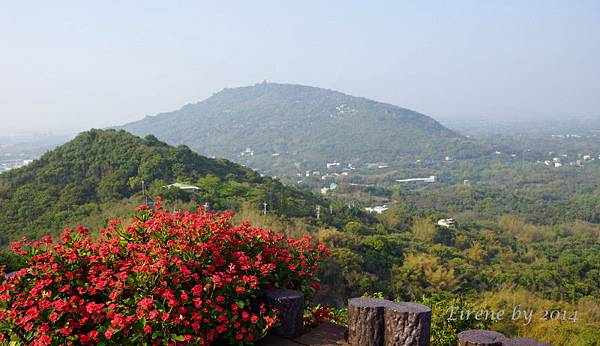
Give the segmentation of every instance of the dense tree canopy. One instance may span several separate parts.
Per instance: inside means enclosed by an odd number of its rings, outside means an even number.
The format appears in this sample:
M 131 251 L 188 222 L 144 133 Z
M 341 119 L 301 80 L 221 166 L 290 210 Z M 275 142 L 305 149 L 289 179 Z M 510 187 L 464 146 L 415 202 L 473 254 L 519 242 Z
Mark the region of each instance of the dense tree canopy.
M 142 139 L 124 131 L 108 130 L 92 130 L 80 134 L 75 139 L 46 154 L 28 166 L 0 175 L 0 243 L 6 244 L 8 240 L 22 235 L 34 236 L 77 222 L 103 209 L 110 208 L 117 201 L 128 199 L 143 192 L 153 195 L 168 194 L 162 186 L 178 182 L 197 183 L 202 189 L 200 193 L 192 195 L 181 191 L 171 191 L 180 199 L 194 199 L 199 203 L 209 202 L 214 209 L 228 209 L 243 199 L 250 200 L 257 205 L 266 200 L 271 211 L 292 216 L 312 214 L 315 204 L 324 202 L 315 198 L 312 194 L 295 189 L 288 188 L 268 177 L 262 177 L 256 172 L 223 159 L 211 159 L 198 155 L 185 146 L 172 147 L 151 136 Z

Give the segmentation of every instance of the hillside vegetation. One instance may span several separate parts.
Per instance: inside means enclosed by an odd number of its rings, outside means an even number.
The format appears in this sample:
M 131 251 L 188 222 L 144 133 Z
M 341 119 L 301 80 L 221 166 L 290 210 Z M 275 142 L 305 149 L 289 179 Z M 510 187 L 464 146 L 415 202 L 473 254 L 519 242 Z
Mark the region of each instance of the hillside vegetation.
M 123 131 L 92 130 L 81 134 L 72 141 L 50 152 L 28 166 L 0 175 L 0 233 L 4 243 L 25 236 L 36 238 L 46 234 L 57 234 L 62 227 L 81 225 L 100 230 L 109 219 L 129 217 L 132 207 L 145 201 L 141 182 L 149 195 L 165 197 L 164 207 L 177 210 L 192 210 L 207 203 L 211 210 L 233 210 L 238 212 L 235 221 L 250 220 L 254 225 L 283 231 L 292 236 L 311 234 L 332 249 L 332 255 L 324 261 L 320 269 L 321 290 L 315 298 L 318 302 L 343 307 L 348 298 L 365 294 L 422 302 L 434 308 L 433 345 L 454 345 L 457 332 L 465 329 L 484 327 L 498 330 L 510 336 L 530 336 L 556 344 L 591 345 L 600 341 L 600 317 L 597 313 L 600 299 L 600 227 L 597 222 L 597 200 L 595 192 L 595 165 L 570 173 L 542 174 L 531 186 L 517 179 L 532 179 L 532 171 L 523 172 L 514 166 L 497 166 L 489 171 L 457 164 L 454 171 L 467 173 L 477 171 L 498 183 L 493 186 L 471 176 L 473 186 L 463 185 L 457 174 L 457 182 L 446 187 L 391 188 L 386 185 L 364 188 L 372 202 L 389 202 L 389 209 L 380 215 L 367 215 L 361 205 L 362 187 L 341 188 L 328 200 L 305 191 L 283 186 L 279 181 L 225 160 L 209 159 L 194 153 L 186 146 L 171 147 L 152 136 L 140 138 Z M 452 308 L 509 310 L 518 304 L 535 308 L 535 319 L 527 326 L 520 321 L 447 321 Z M 196 194 L 163 187 L 174 182 L 191 183 L 201 188 Z M 459 223 L 453 228 L 436 226 L 437 219 L 455 214 Z M 561 320 L 542 321 L 544 310 L 560 312 Z M 21 265 L 6 255 L 0 262 L 12 270 Z M 570 182 L 556 189 L 561 178 Z M 267 215 L 263 215 L 263 202 L 267 202 Z M 319 219 L 315 218 L 317 205 L 320 209 Z M 520 163 L 522 170 L 530 166 Z
M 466 157 L 481 155 L 483 150 L 480 145 L 446 128 L 428 116 L 411 110 L 363 98 L 351 96 L 335 91 L 299 85 L 262 83 L 253 86 L 226 89 L 199 103 L 187 105 L 179 110 L 147 117 L 142 120 L 124 125 L 122 128 L 139 135 L 153 134 L 171 144 L 185 144 L 204 155 L 213 155 L 230 159 L 270 173 L 277 174 L 320 168 L 327 162 L 340 161 L 361 164 L 377 162 L 393 163 L 415 158 L 442 158 L 447 155 Z M 242 154 L 248 148 L 250 152 Z
M 233 209 L 244 200 L 258 208 L 266 200 L 269 211 L 290 216 L 302 216 L 313 212 L 315 203 L 324 203 L 309 193 L 286 187 L 271 178 L 263 177 L 249 169 L 223 159 L 211 159 L 198 155 L 185 146 L 172 147 L 151 136 L 140 138 L 123 131 L 109 130 L 92 130 L 80 134 L 73 140 L 47 153 L 29 165 L 0 175 L 0 245 L 22 236 L 38 237 L 51 230 L 57 231 L 64 227 L 104 214 L 107 220 L 112 216 L 119 216 L 131 209 L 129 200 L 137 197 L 137 203 L 143 202 L 142 193 L 144 189 L 148 194 L 172 196 L 174 200 L 192 202 L 192 196 L 197 204 L 209 203 L 213 209 Z M 175 189 L 164 190 L 163 186 L 177 182 L 185 182 L 199 185 L 203 190 L 196 196 Z

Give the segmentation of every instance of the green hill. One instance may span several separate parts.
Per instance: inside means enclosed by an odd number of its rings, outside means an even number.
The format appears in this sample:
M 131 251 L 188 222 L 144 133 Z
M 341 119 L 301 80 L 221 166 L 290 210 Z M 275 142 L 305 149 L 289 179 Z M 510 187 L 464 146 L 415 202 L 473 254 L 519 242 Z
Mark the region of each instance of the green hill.
M 291 173 L 323 168 L 327 162 L 339 161 L 356 165 L 378 162 L 389 164 L 416 159 L 442 159 L 448 155 L 455 157 L 468 157 L 481 154 L 482 150 L 478 144 L 446 128 L 428 116 L 403 108 L 358 97 L 351 96 L 335 91 L 306 86 L 269 83 L 262 83 L 253 86 L 226 89 L 199 103 L 187 105 L 177 111 L 150 116 L 142 120 L 124 125 L 123 129 L 139 135 L 153 134 L 170 144 L 185 144 L 203 155 L 224 157 L 271 174 Z M 247 153 L 242 154 L 247 148 L 251 150 Z
M 142 187 L 152 195 L 165 195 L 172 200 L 200 204 L 209 202 L 212 210 L 234 209 L 241 203 L 248 203 L 258 210 L 266 200 L 270 212 L 291 217 L 313 214 L 315 205 L 324 202 L 308 192 L 290 188 L 269 177 L 262 177 L 254 171 L 223 159 L 211 159 L 198 155 L 185 146 L 172 147 L 151 136 L 140 138 L 123 131 L 109 130 L 92 130 L 80 134 L 69 142 L 47 153 L 29 165 L 0 175 L 0 246 L 21 236 L 37 237 L 43 234 L 59 231 L 62 227 L 83 224 L 89 227 L 90 218 L 109 218 L 121 215 L 134 205 L 143 202 Z M 193 194 L 174 189 L 165 190 L 164 186 L 175 182 L 192 183 L 201 187 L 201 192 Z M 95 223 L 102 223 L 103 219 Z

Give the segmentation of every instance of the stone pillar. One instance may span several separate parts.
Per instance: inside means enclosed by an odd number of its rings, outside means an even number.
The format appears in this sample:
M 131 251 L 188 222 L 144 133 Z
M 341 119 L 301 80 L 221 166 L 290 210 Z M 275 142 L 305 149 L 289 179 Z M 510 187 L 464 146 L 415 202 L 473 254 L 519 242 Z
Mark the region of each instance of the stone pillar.
M 419 304 L 404 302 L 387 304 L 384 308 L 384 322 L 385 326 L 384 335 L 384 346 L 430 346 L 430 337 L 432 312 L 430 308 Z
M 458 334 L 458 346 L 503 346 L 503 343 L 508 339 L 502 334 L 497 332 L 485 330 L 468 330 L 462 332 Z
M 273 334 L 287 338 L 295 338 L 301 335 L 303 331 L 304 303 L 304 293 L 294 290 L 273 290 L 265 292 L 265 299 L 268 306 L 279 310 L 278 316 L 280 323 L 277 327 L 273 328 Z
M 348 343 L 353 346 L 382 346 L 384 339 L 384 307 L 390 302 L 386 300 L 362 297 L 349 299 L 348 306 Z

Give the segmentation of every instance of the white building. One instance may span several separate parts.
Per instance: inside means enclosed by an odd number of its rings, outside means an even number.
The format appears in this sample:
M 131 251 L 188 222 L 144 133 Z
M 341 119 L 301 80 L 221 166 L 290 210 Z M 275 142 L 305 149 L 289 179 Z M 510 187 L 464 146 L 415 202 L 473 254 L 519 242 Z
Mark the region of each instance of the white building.
M 446 219 L 442 219 L 438 220 L 437 225 L 448 228 L 454 228 L 456 224 L 454 219 L 452 218 L 448 218 Z
M 326 194 L 330 191 L 334 190 L 339 186 L 335 183 L 332 183 L 328 186 L 330 187 L 324 187 L 320 190 L 322 194 Z
M 166 188 L 177 188 L 186 191 L 196 192 L 201 190 L 200 188 L 194 185 L 181 183 L 175 183 L 173 184 L 172 184 L 164 186 Z
M 396 180 L 396 182 L 400 183 L 413 182 L 417 182 L 434 183 L 436 179 L 436 177 L 432 175 L 426 178 L 418 178 L 400 179 Z
M 388 205 L 380 205 L 382 206 L 368 207 L 364 210 L 370 213 L 382 214 L 384 212 L 389 209 Z
M 248 146 L 245 150 L 240 153 L 240 154 L 242 157 L 245 156 L 252 156 L 254 155 L 254 151 L 250 148 Z

